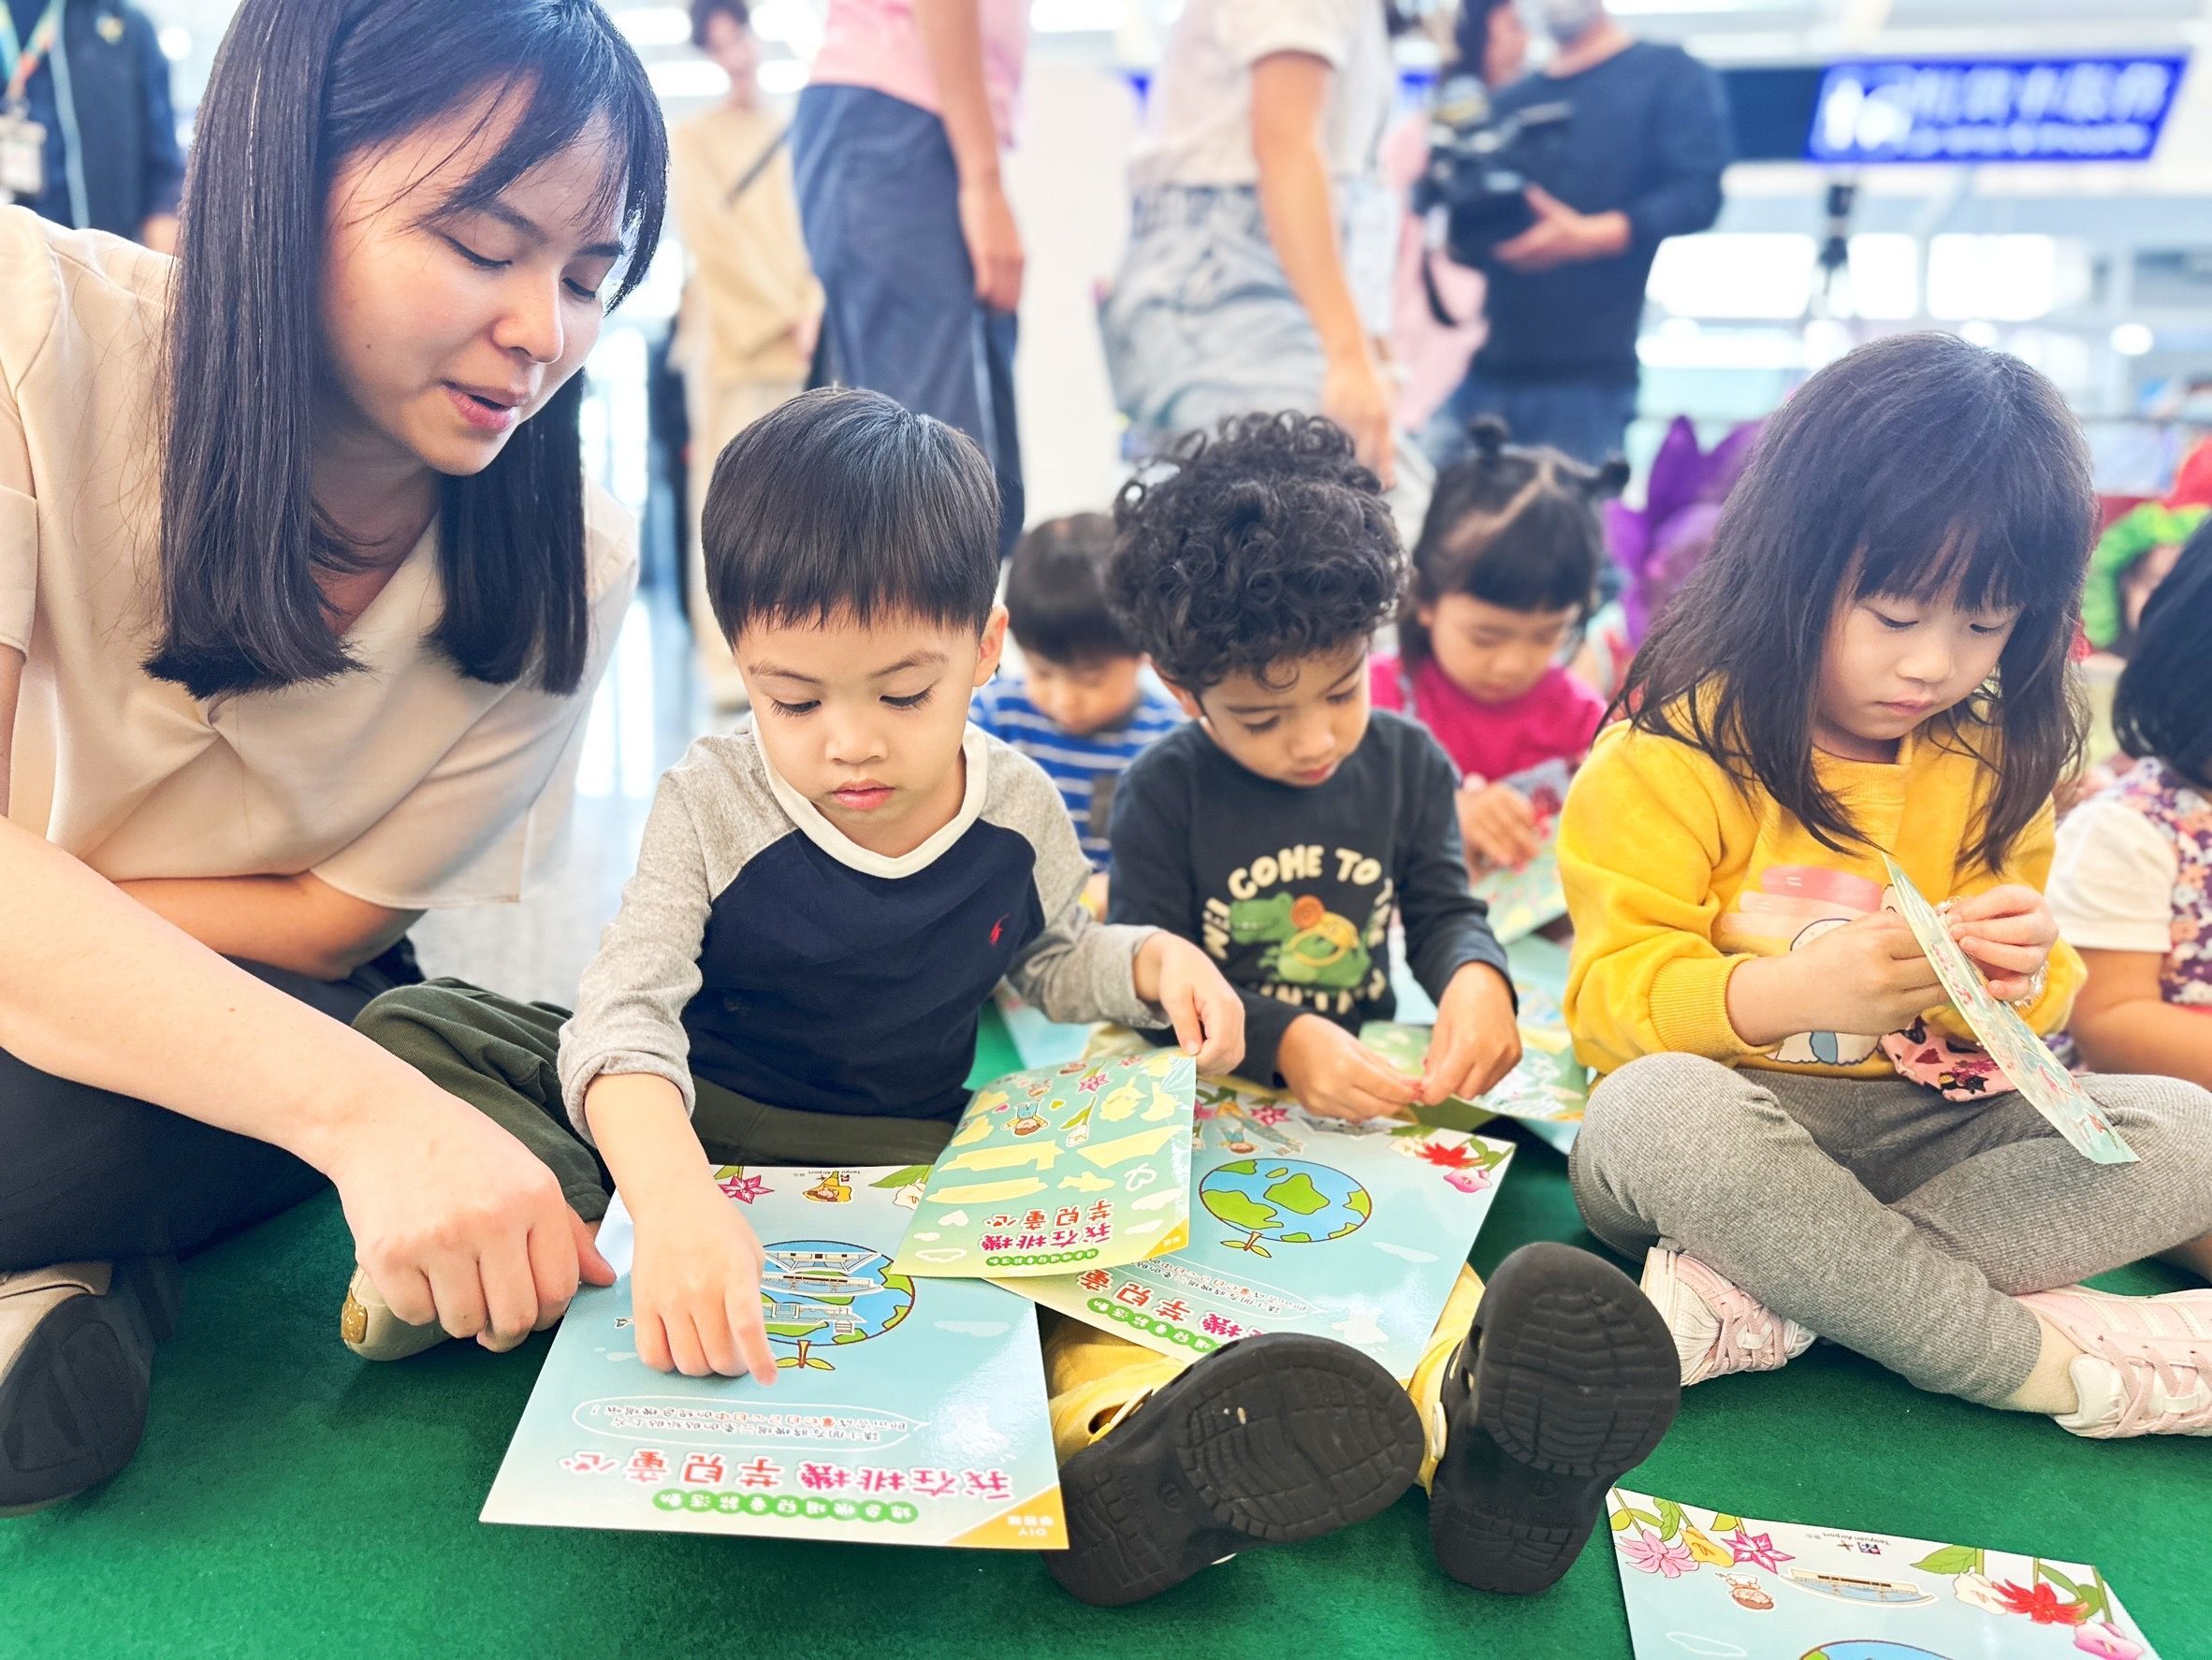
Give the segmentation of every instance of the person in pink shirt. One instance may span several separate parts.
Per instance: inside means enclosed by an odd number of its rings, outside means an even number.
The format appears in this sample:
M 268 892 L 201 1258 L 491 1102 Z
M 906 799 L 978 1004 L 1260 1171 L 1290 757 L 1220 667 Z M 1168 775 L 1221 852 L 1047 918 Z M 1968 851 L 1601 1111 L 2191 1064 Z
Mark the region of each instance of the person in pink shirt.
M 1011 367 L 1026 254 L 1001 176 L 1000 157 L 1014 140 L 1028 30 L 1026 0 L 829 0 L 822 40 L 792 126 L 792 153 L 803 233 L 825 304 L 813 379 L 875 390 L 968 434 L 992 462 L 1002 498 L 1001 555 L 1010 552 L 1026 517 Z
M 1443 473 L 1412 559 L 1412 580 L 1397 622 L 1399 655 L 1378 655 L 1370 663 L 1372 702 L 1414 716 L 1437 738 L 1463 775 L 1458 814 L 1471 861 L 1491 866 L 1520 865 L 1538 852 L 1535 812 L 1512 778 L 1549 763 L 1579 764 L 1603 720 L 1604 702 L 1561 664 L 1595 603 L 1597 573 L 1605 552 L 1599 505 L 1626 483 L 1627 464 L 1618 459 L 1591 469 L 1550 448 L 1509 446 L 1504 422 L 1486 416 L 1472 428 L 1473 452 Z

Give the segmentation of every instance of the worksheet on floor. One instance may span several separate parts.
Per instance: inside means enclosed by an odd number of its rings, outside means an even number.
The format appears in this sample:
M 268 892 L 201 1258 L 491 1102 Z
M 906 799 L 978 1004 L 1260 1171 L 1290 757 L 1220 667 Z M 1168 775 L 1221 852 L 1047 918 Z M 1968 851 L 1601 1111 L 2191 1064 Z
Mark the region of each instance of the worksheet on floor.
M 612 1287 L 581 1289 L 560 1326 L 481 1516 L 487 1522 L 768 1536 L 925 1546 L 1056 1550 L 1067 1543 L 1034 1310 L 1028 1302 L 981 1280 L 916 1280 L 891 1268 L 913 1197 L 906 1173 L 895 1169 L 722 1167 L 715 1174 L 731 1204 L 740 1207 L 765 1251 L 760 1299 L 779 1376 L 771 1388 L 750 1379 L 655 1373 L 640 1361 L 632 1316 L 633 1223 L 618 1195 L 601 1230 L 598 1245 L 620 1276 Z

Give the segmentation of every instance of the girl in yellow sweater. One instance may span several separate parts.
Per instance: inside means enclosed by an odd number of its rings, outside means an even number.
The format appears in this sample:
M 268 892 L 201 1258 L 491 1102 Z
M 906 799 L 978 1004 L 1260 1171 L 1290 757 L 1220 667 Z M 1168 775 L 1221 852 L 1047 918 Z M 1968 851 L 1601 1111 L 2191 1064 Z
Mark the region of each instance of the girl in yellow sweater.
M 2212 1094 L 2169 1078 L 2087 1077 L 2082 1083 L 2140 1157 L 2129 1165 L 2087 1162 L 2017 1094 L 1947 1008 L 1934 972 L 1885 891 L 1885 851 L 1947 910 L 1953 935 L 2003 998 L 2045 1034 L 2062 1025 L 2084 973 L 2040 893 L 2053 852 L 2052 789 L 2078 751 L 2082 722 L 2068 660 L 2095 512 L 2085 443 L 2053 386 L 2016 358 L 1925 334 L 1868 345 L 1814 376 L 1773 420 L 1720 524 L 1712 553 L 1638 652 L 1623 696 L 1632 719 L 1603 734 L 1565 805 L 1559 854 L 1578 934 L 1564 1008 L 1581 1057 L 1603 1075 L 1571 1160 L 1576 1196 L 1590 1228 L 1617 1249 L 1647 1260 L 1643 1285 L 1674 1331 L 1686 1381 L 1783 1365 L 1820 1334 L 1875 1359 L 1923 1388 L 2053 1418 L 2075 1434 L 2212 1434 L 2212 1289 L 2118 1299 L 2074 1282 L 2158 1252 L 2212 1278 Z

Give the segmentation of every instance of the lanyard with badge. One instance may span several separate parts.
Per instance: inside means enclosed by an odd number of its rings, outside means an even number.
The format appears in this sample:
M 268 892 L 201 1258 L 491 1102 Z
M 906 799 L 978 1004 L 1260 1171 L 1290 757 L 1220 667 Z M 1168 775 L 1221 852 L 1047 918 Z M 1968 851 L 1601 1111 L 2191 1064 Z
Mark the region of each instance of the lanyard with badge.
M 26 40 L 19 41 L 7 0 L 0 0 L 0 77 L 5 79 L 5 96 L 0 98 L 0 201 L 35 200 L 44 194 L 45 127 L 31 119 L 24 94 L 34 75 L 54 48 L 67 0 L 51 0 Z

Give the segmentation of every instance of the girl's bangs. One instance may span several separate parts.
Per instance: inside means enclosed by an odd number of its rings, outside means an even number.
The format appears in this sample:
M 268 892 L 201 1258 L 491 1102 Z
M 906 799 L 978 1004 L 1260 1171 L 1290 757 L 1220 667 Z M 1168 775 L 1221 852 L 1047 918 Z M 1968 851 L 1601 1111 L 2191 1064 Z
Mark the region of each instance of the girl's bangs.
M 2091 540 L 2087 504 L 2060 480 L 2024 466 L 1997 473 L 1982 466 L 1967 476 L 1941 479 L 1913 490 L 1868 520 L 1855 588 L 1856 598 L 1888 596 L 1926 604 L 1941 598 L 1972 614 L 2063 609 L 2078 591 Z

